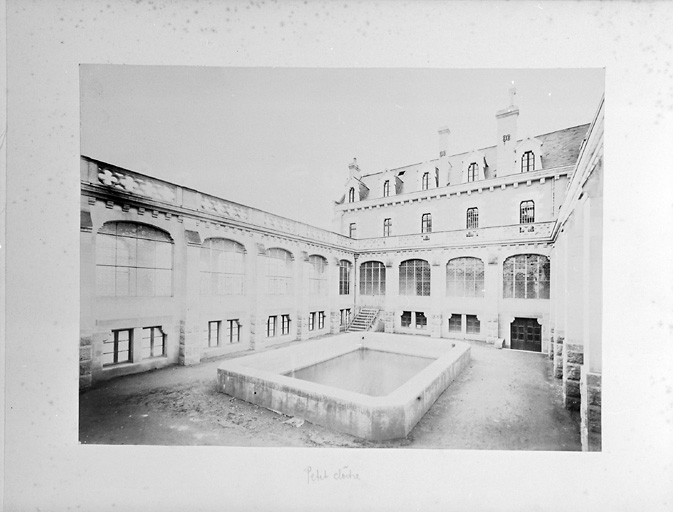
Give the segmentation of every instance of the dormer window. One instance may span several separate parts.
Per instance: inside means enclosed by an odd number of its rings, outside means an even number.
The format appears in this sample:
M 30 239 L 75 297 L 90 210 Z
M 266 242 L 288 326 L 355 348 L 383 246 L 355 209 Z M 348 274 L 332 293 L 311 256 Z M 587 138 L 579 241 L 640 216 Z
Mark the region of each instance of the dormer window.
M 478 208 L 474 207 L 467 209 L 467 220 L 466 225 L 467 229 L 478 229 Z
M 520 224 L 535 223 L 535 206 L 533 200 L 530 200 L 521 202 L 520 207 Z
M 478 165 L 475 161 L 468 166 L 467 179 L 468 182 L 473 182 L 477 180 L 478 174 Z
M 383 189 L 383 197 L 389 197 L 390 193 L 390 182 L 391 181 L 387 180 L 384 182 Z
M 348 198 L 349 203 L 351 203 L 355 202 L 355 188 L 353 187 L 351 187 L 349 191 L 349 200 Z
M 428 190 L 429 186 L 429 172 L 427 172 L 423 174 L 422 179 L 422 190 Z
M 521 158 L 521 172 L 530 172 L 535 170 L 535 154 L 531 151 L 526 151 Z

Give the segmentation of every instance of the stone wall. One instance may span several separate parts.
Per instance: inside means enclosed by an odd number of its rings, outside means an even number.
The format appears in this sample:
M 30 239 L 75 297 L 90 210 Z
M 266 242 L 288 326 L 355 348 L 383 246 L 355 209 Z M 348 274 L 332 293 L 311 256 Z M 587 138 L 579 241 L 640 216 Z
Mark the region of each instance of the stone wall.
M 582 399 L 580 411 L 581 411 L 581 441 L 583 451 L 601 451 L 602 447 L 601 437 L 602 433 L 601 410 L 601 396 L 602 392 L 601 385 L 602 378 L 601 374 L 588 372 L 584 367 L 582 371 L 580 387 Z

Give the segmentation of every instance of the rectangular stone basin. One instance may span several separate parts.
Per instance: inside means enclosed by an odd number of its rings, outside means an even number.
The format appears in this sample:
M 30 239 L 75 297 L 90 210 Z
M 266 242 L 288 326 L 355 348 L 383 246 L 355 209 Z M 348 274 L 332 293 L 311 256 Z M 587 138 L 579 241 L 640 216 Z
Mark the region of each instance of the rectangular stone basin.
M 413 336 L 366 332 L 368 333 L 350 333 L 301 343 L 223 362 L 218 368 L 218 390 L 229 395 L 290 416 L 295 416 L 325 427 L 361 438 L 378 441 L 405 437 L 455 378 L 470 362 L 470 346 L 460 341 Z M 432 359 L 430 363 L 385 396 L 374 396 L 291 377 L 294 372 L 362 349 Z

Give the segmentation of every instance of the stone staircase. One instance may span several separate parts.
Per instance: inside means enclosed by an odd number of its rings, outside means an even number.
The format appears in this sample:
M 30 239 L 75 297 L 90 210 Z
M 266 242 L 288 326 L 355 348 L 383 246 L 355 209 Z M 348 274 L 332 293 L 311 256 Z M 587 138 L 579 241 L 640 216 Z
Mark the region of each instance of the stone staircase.
M 378 314 L 379 309 L 362 308 L 355 317 L 347 329 L 348 332 L 361 331 L 366 331 L 370 329 L 373 322 Z

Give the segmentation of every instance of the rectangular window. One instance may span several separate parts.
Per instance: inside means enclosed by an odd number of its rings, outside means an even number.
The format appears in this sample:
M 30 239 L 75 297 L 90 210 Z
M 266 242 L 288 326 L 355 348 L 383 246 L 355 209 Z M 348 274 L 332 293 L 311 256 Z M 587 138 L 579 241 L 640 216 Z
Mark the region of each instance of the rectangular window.
M 478 218 L 478 208 L 468 208 L 467 213 L 467 218 L 466 229 L 476 229 L 479 227 Z
M 411 312 L 409 311 L 403 311 L 401 318 L 401 327 L 410 327 L 411 325 Z
M 240 323 L 238 319 L 227 320 L 227 331 L 226 335 L 229 343 L 236 343 L 240 342 Z
M 318 314 L 318 329 L 323 329 L 325 324 L 325 313 L 324 311 L 320 311 Z
M 220 335 L 221 321 L 208 321 L 208 347 L 216 347 L 220 345 Z
M 339 266 L 339 295 L 350 295 L 350 283 L 351 263 L 345 260 L 341 260 Z
M 432 221 L 430 212 L 422 215 L 422 221 L 421 232 L 424 233 L 428 233 L 432 232 Z
M 148 327 L 143 329 L 144 332 L 141 345 L 142 355 L 143 359 L 166 356 L 165 345 L 165 334 L 160 326 L 156 327 Z
M 349 228 L 349 237 L 351 238 L 355 238 L 357 229 L 356 227 L 356 223 L 350 223 Z
M 106 366 L 131 362 L 133 329 L 124 329 L 122 330 L 112 330 L 112 339 L 105 339 L 103 343 L 103 349 L 102 360 L 103 366 Z
M 480 334 L 480 322 L 476 315 L 466 315 L 466 332 L 469 334 Z
M 390 218 L 386 218 L 388 219 L 384 219 L 383 236 L 387 237 L 391 235 L 391 228 L 392 222 Z
M 415 322 L 416 329 L 425 329 L 427 326 L 427 318 L 424 313 L 425 312 L 417 312 L 416 311 L 415 316 L 416 324 Z
M 309 331 L 313 331 L 315 328 L 315 322 L 316 312 L 310 312 L 309 317 L 309 323 L 308 325 Z
M 341 326 L 347 326 L 350 322 L 350 316 L 351 312 L 350 308 L 346 309 L 342 309 L 340 310 L 340 314 Z
M 290 333 L 290 315 L 282 315 L 281 335 L 286 335 Z
M 452 315 L 449 319 L 449 332 L 462 332 L 462 315 L 458 314 L 452 314 Z
M 275 337 L 276 335 L 276 330 L 277 316 L 269 316 L 267 322 L 267 337 Z

